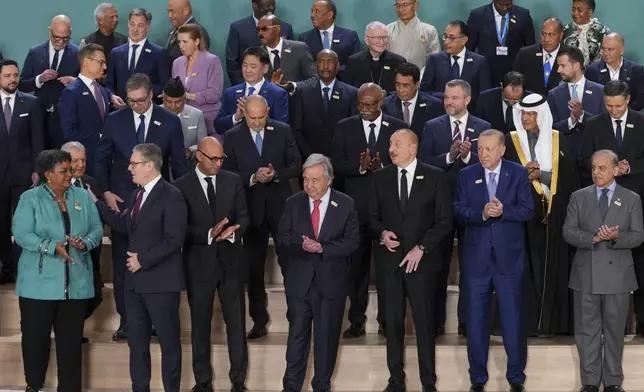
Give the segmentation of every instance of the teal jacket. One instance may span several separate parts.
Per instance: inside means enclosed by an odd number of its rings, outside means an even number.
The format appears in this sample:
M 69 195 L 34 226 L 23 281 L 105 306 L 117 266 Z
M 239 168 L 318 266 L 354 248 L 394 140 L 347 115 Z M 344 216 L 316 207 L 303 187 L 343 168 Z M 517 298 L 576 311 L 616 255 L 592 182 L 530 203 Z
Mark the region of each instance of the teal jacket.
M 13 233 L 16 242 L 22 249 L 18 267 L 16 294 L 21 297 L 44 300 L 65 300 L 65 260 L 54 251 L 57 242 L 65 242 L 65 233 L 63 216 L 51 190 L 47 185 L 41 185 L 22 193 L 13 218 Z M 100 244 L 103 233 L 103 228 L 97 209 L 86 189 L 71 186 L 65 193 L 66 204 L 71 223 L 70 236 L 81 236 L 87 249 L 82 251 L 69 245 L 69 254 L 75 264 L 69 264 L 69 276 L 68 299 L 86 299 L 94 297 L 93 272 L 92 263 L 89 251 Z

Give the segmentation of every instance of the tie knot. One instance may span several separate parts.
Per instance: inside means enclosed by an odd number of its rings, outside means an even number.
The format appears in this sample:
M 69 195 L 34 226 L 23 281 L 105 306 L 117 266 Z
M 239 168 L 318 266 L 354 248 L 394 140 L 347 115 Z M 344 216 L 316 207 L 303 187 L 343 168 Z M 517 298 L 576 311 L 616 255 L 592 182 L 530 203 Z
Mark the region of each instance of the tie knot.
M 314 200 L 313 203 L 314 204 L 314 208 L 319 208 L 320 204 L 321 204 L 321 200 Z
M 494 172 L 490 172 L 489 177 L 490 177 L 490 181 L 494 181 L 496 176 L 496 173 Z
M 460 58 L 461 57 L 457 55 L 453 55 L 452 57 L 454 61 L 458 61 Z
M 404 177 L 405 175 L 406 177 L 407 171 L 406 169 L 402 169 L 401 172 L 401 173 Z
M 143 197 L 142 196 L 145 192 L 145 187 L 141 186 L 143 187 L 140 187 L 139 193 L 139 197 Z
M 143 114 L 142 113 L 139 117 L 139 118 L 143 123 L 145 120 L 145 115 Z
M 608 188 L 603 189 L 601 190 L 602 194 L 602 196 L 607 196 L 610 189 Z
M 140 45 L 138 44 L 133 44 L 132 47 L 133 50 L 137 50 Z
M 376 126 L 376 124 L 374 123 L 370 123 L 369 126 L 371 129 L 372 130 L 374 130 Z
M 622 121 L 621 119 L 617 119 L 619 120 L 615 120 L 615 123 L 619 126 L 621 125 Z
M 327 31 L 323 31 L 322 33 L 326 38 L 329 34 L 329 32 Z
M 11 97 L 6 97 L 5 99 L 7 104 L 11 103 L 10 102 Z
M 405 102 L 403 102 L 403 104 L 405 107 L 409 107 L 411 104 L 411 102 L 407 101 Z
M 279 51 L 276 49 L 275 49 L 271 51 L 275 56 L 278 56 L 279 55 Z
M 204 179 L 208 184 L 212 184 L 213 180 L 213 178 L 211 177 L 205 177 Z
M 456 127 L 457 125 L 457 127 L 461 125 L 461 121 L 459 120 L 455 120 L 454 123 Z
M 325 94 L 329 92 L 330 88 L 329 87 L 325 87 L 321 90 L 323 90 Z

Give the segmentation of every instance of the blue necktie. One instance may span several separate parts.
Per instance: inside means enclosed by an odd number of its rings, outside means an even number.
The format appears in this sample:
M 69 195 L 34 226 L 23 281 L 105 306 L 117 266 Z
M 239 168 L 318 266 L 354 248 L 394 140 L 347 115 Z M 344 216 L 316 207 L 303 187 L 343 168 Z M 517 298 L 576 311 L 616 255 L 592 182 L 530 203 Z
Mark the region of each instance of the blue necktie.
M 323 40 L 323 48 L 326 49 L 330 49 L 330 44 L 329 35 L 328 31 L 323 31 L 323 33 L 322 33 L 324 37 Z
M 50 69 L 55 70 L 57 70 L 58 65 L 59 61 L 59 51 L 57 50 L 56 49 L 52 60 L 51 67 Z
M 254 94 L 255 90 L 255 88 L 251 86 L 252 87 L 249 87 L 247 96 L 252 96 Z
M 493 200 L 496 194 L 497 187 L 497 183 L 495 179 L 496 175 L 496 173 L 492 172 L 489 175 L 489 180 L 487 184 L 489 199 L 490 203 Z
M 136 60 L 136 54 L 137 50 L 140 45 L 139 44 L 135 44 L 131 46 L 132 48 L 132 52 L 129 64 L 129 68 L 130 74 L 133 74 L 134 72 Z
M 458 60 L 461 58 L 458 56 L 452 56 L 454 62 L 451 69 L 452 73 L 452 79 L 460 79 L 460 67 L 458 63 Z
M 261 155 L 262 152 L 263 140 L 259 131 L 256 134 L 255 141 L 256 147 L 259 154 Z
M 572 85 L 572 90 L 571 99 L 574 100 L 579 100 L 577 89 L 578 86 L 575 84 Z
M 615 133 L 616 131 L 616 139 L 617 147 L 620 148 L 622 143 L 623 138 L 622 135 L 622 125 L 621 127 L 622 120 L 615 120 L 616 126 Z
M 550 63 L 550 58 L 551 60 L 552 54 L 547 52 L 544 58 L 543 70 L 544 68 L 544 85 L 546 85 L 547 86 L 549 78 L 550 75 L 552 71 L 552 67 Z
M 137 129 L 137 138 L 138 144 L 143 144 L 145 141 L 145 115 L 141 114 L 139 117 L 140 121 L 140 123 Z

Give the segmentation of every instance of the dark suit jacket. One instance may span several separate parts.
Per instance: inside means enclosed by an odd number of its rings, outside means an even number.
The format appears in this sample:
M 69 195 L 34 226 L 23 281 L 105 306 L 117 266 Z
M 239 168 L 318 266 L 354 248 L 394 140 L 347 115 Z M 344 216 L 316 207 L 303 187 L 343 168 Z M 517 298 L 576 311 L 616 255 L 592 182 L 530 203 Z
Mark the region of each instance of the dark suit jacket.
M 177 38 L 177 29 L 171 29 L 168 34 L 168 38 L 166 42 L 165 51 L 167 57 L 168 65 L 168 69 L 171 69 L 174 61 L 176 59 L 182 55 Z M 196 24 L 201 27 L 202 34 L 204 38 L 204 43 L 207 51 L 210 47 L 210 38 L 208 33 L 206 29 L 192 16 L 186 23 Z
M 86 44 L 93 43 L 100 44 L 103 48 L 105 57 L 107 59 L 112 49 L 116 47 L 124 44 L 128 42 L 128 37 L 118 32 L 114 31 L 111 36 L 107 37 L 102 34 L 99 30 L 98 30 L 86 36 L 80 41 L 79 48 Z
M 112 94 L 110 90 L 98 85 L 102 95 L 105 112 L 105 120 L 101 117 L 99 109 L 92 90 L 78 77 L 76 80 L 62 91 L 59 103 L 59 111 L 61 127 L 65 141 L 79 141 L 86 149 L 86 155 L 91 158 L 87 161 L 87 170 L 88 174 L 93 175 L 94 161 L 91 157 L 95 157 L 104 124 L 110 109 L 110 101 Z
M 126 272 L 125 283 L 126 290 L 132 290 L 138 293 L 165 293 L 182 291 L 185 287 L 184 269 L 181 251 L 186 233 L 187 223 L 187 209 L 181 191 L 161 178 L 148 195 L 137 216 L 136 222 L 132 222 L 130 207 L 119 213 L 115 212 L 106 204 L 100 201 L 96 202 L 101 218 L 116 231 L 128 236 L 128 252 L 136 253 L 141 269 L 134 273 Z M 138 192 L 133 192 L 128 205 L 133 205 Z
M 626 82 L 629 86 L 631 96 L 629 106 L 631 109 L 639 111 L 644 109 L 644 66 L 640 65 L 628 60 L 623 59 L 623 64 L 620 69 L 619 80 Z M 594 82 L 604 85 L 610 81 L 610 73 L 605 62 L 602 59 L 589 65 L 585 74 L 586 78 Z
M 209 203 L 195 171 L 190 172 L 177 180 L 174 185 L 181 191 L 187 205 L 188 223 L 185 242 L 183 248 L 184 265 L 188 282 L 209 282 L 214 283 L 223 278 L 239 276 L 245 270 L 239 266 L 243 262 L 241 244 L 241 239 L 249 224 L 249 220 L 243 188 L 238 174 L 222 170 L 215 176 L 216 208 L 215 218 L 210 212 Z M 219 222 L 227 217 L 229 221 L 228 226 L 241 225 L 235 233 L 235 242 L 231 244 L 228 240 L 217 242 L 213 239 L 208 245 L 209 232 Z
M 308 195 L 304 192 L 300 192 L 292 196 L 287 200 L 279 226 L 277 244 L 287 256 L 287 262 L 284 269 L 285 273 L 284 285 L 287 296 L 296 297 L 304 297 L 309 293 L 311 286 L 315 286 L 320 294 L 326 298 L 344 298 L 348 293 L 349 267 L 349 257 L 359 247 L 359 227 L 354 202 L 351 198 L 344 194 L 331 189 L 329 202 L 324 218 L 320 223 L 318 240 L 323 248 L 323 253 L 319 254 L 306 253 L 302 248 L 302 235 L 315 239 L 311 217 L 312 212 Z
M 631 109 L 627 113 L 626 124 L 622 124 L 623 136 L 621 147 L 618 149 L 610 115 L 604 112 L 587 120 L 584 133 L 580 157 L 580 172 L 583 186 L 592 185 L 591 160 L 592 154 L 598 150 L 607 149 L 615 152 L 618 156 L 619 160 L 626 159 L 630 166 L 630 174 L 615 177 L 618 183 L 628 189 L 639 194 L 644 193 L 644 115 Z
M 312 153 L 319 153 L 327 156 L 331 156 L 335 125 L 341 120 L 357 114 L 357 89 L 336 79 L 333 90 L 329 92 L 329 108 L 325 113 L 322 92 L 322 88 L 319 81 L 297 89 L 295 96 L 295 139 L 304 160 Z
M 400 270 L 399 264 L 410 250 L 418 245 L 425 246 L 425 253 L 418 266 L 418 273 L 436 273 L 443 269 L 440 243 L 446 235 L 452 231 L 453 222 L 451 205 L 452 201 L 447 178 L 444 171 L 418 161 L 413 180 L 408 176 L 408 180 L 413 182 L 406 207 L 403 211 L 400 206 L 398 167 L 392 164 L 374 173 L 369 207 L 370 215 L 370 225 L 373 237 L 379 239 L 384 230 L 395 232 L 401 244 L 394 252 L 390 252 L 384 245 L 377 245 L 374 249 L 375 266 L 380 273 L 392 274 Z
M 603 86 L 592 81 L 586 80 L 582 101 L 582 105 L 584 112 L 584 118 L 583 122 L 579 123 L 571 130 L 568 125 L 568 119 L 570 115 L 568 104 L 571 98 L 569 89 L 567 83 L 563 83 L 548 93 L 548 101 L 553 117 L 553 127 L 561 133 L 566 135 L 570 148 L 576 156 L 580 154 L 585 123 L 589 118 L 604 111 L 605 107 L 603 97 Z
M 240 123 L 227 132 L 224 137 L 224 148 L 227 158 L 223 164 L 223 168 L 239 174 L 245 191 L 252 226 L 259 226 L 265 221 L 267 214 L 275 221 L 279 221 L 286 200 L 292 193 L 290 180 L 299 176 L 302 172 L 300 155 L 292 132 L 289 125 L 269 119 L 265 128 L 261 156 L 258 152 L 250 130 L 245 122 Z M 264 184 L 259 182 L 250 187 L 251 176 L 261 167 L 268 167 L 270 162 L 276 172 L 276 176 L 272 182 Z
M 255 46 L 260 46 L 261 44 L 257 35 L 255 21 L 252 15 L 242 19 L 231 23 L 230 26 L 226 46 L 226 67 L 229 78 L 232 85 L 236 85 L 244 81 L 241 70 L 242 60 L 242 54 L 247 48 Z M 290 24 L 282 20 L 280 21 L 282 37 L 292 41 L 293 38 L 293 29 Z
M 110 114 L 105 122 L 95 159 L 94 175 L 103 191 L 110 191 L 116 194 L 127 203 L 135 186 L 132 182 L 132 177 L 128 169 L 130 159 L 134 146 L 138 144 L 137 139 L 133 111 L 129 107 Z M 170 164 L 171 160 L 173 178 L 178 178 L 187 173 L 187 164 L 184 149 L 183 134 L 180 120 L 176 115 L 161 107 L 155 105 L 153 109 L 150 123 L 145 142 L 157 144 L 162 150 L 164 158 L 164 163 L 161 171 L 164 178 L 169 180 Z M 87 159 L 93 159 L 89 155 Z
M 345 70 L 349 57 L 361 50 L 361 44 L 357 33 L 352 30 L 343 28 L 335 25 L 331 45 L 331 49 L 337 53 L 340 65 L 338 78 L 342 78 L 342 74 Z M 298 40 L 306 43 L 314 60 L 316 60 L 318 53 L 323 50 L 323 45 L 321 35 L 319 30 L 314 28 L 303 33 L 299 36 Z
M 503 94 L 501 86 L 481 92 L 479 96 L 476 108 L 474 112 L 475 116 L 491 124 L 491 128 L 499 130 L 506 134 L 509 132 L 505 119 L 505 112 L 503 109 Z M 532 94 L 530 91 L 524 90 L 523 97 Z
M 280 67 L 283 77 L 283 81 L 297 82 L 301 86 L 313 82 L 317 77 L 317 70 L 315 62 L 312 57 L 307 46 L 302 42 L 290 40 L 282 38 L 282 49 Z M 265 77 L 270 80 L 274 71 L 272 63 Z M 266 51 L 270 51 L 269 47 L 265 47 Z
M 526 261 L 525 223 L 531 219 L 534 206 L 532 198 L 531 188 L 526 169 L 519 164 L 503 159 L 495 197 L 504 205 L 502 217 L 483 220 L 483 208 L 489 201 L 486 176 L 483 166 L 477 164 L 463 169 L 458 179 L 457 193 L 455 198 L 453 212 L 458 222 L 466 227 L 462 248 L 463 260 L 467 261 L 466 272 L 468 276 L 480 276 L 486 273 L 492 268 L 504 275 L 522 275 Z
M 379 80 L 372 80 L 370 64 L 372 56 L 368 49 L 350 55 L 342 78 L 344 82 L 358 88 L 363 84 L 372 82 L 377 84 L 385 90 L 385 95 L 395 90 L 395 73 L 398 66 L 406 61 L 404 57 L 389 51 L 385 50 L 380 57 L 380 61 L 383 65 L 382 72 Z
M 7 132 L 7 127 L 4 116 L 0 116 L 0 183 L 5 185 L 28 186 L 32 183 L 31 176 L 35 171 L 35 162 L 38 155 L 45 147 L 42 113 L 37 97 L 17 91 L 12 115 L 10 132 Z
M 524 88 L 538 94 L 547 96 L 548 92 L 558 86 L 561 82 L 561 78 L 557 71 L 557 63 L 555 61 L 552 67 L 552 71 L 548 79 L 547 86 L 544 82 L 543 57 L 543 48 L 541 44 L 535 44 L 521 49 L 518 54 L 514 63 L 513 70 L 522 73 L 525 78 L 525 83 Z
M 107 82 L 107 86 L 111 89 L 113 93 L 125 100 L 127 96 L 126 87 L 126 83 L 129 77 L 137 73 L 142 73 L 148 75 L 153 85 L 153 93 L 155 97 L 162 93 L 164 87 L 170 76 L 170 71 L 167 64 L 166 55 L 163 48 L 151 42 L 149 37 L 142 48 L 136 49 L 141 51 L 140 56 L 136 64 L 134 71 L 129 71 L 129 66 L 130 58 L 128 57 L 129 47 L 128 43 L 114 48 L 110 54 L 108 61 Z
M 369 203 L 370 183 L 373 172 L 360 173 L 360 156 L 368 147 L 368 141 L 366 137 L 361 117 L 357 115 L 339 121 L 336 127 L 332 150 L 332 162 L 337 175 L 344 177 L 344 191 L 355 200 L 360 224 L 367 224 L 369 217 L 368 207 Z M 383 113 L 380 130 L 376 142 L 375 151 L 371 151 L 371 156 L 375 158 L 376 152 L 380 154 L 381 162 L 384 167 L 392 163 L 389 154 L 389 144 L 391 135 L 398 129 L 407 128 L 406 124 L 402 121 Z
M 245 95 L 246 87 L 246 82 L 225 89 L 221 101 L 223 102 L 214 124 L 217 133 L 224 134 L 235 125 L 233 122 L 233 116 L 237 109 L 237 101 Z M 271 119 L 286 123 L 289 119 L 288 106 L 288 92 L 280 87 L 273 84 L 269 81 L 265 80 L 258 94 L 265 98 L 268 104 L 270 110 L 269 115 Z
M 445 114 L 444 104 L 441 100 L 422 91 L 418 91 L 417 100 L 414 109 L 411 126 L 410 127 L 417 135 L 420 139 L 423 133 L 423 129 L 427 121 L 434 119 Z M 383 112 L 400 120 L 404 120 L 404 116 L 402 103 L 399 97 L 395 93 L 389 95 L 385 98 L 383 107 L 382 108 Z
M 486 58 L 467 49 L 460 78 L 466 81 L 471 85 L 472 91 L 471 93 L 472 99 L 469 107 L 471 112 L 476 106 L 476 100 L 480 92 L 490 88 L 490 74 Z M 448 82 L 452 80 L 451 73 L 451 57 L 444 51 L 440 51 L 442 52 L 431 54 L 427 61 L 421 83 L 421 90 L 430 93 L 444 93 L 445 87 Z
M 535 35 L 532 18 L 528 9 L 515 5 L 509 10 L 508 29 L 504 46 L 508 48 L 508 56 L 496 56 L 496 48 L 500 45 L 498 40 L 496 22 L 492 3 L 471 10 L 467 23 L 469 30 L 469 38 L 467 44 L 467 48 L 472 51 L 476 50 L 487 59 L 491 75 L 491 82 L 493 87 L 499 86 L 505 74 L 511 70 L 519 50 L 523 47 L 535 44 Z

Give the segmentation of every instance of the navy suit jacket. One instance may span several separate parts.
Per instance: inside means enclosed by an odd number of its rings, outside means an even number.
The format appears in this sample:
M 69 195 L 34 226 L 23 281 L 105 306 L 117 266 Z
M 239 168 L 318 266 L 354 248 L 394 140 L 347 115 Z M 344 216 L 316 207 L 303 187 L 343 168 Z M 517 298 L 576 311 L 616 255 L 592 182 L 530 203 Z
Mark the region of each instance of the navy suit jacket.
M 107 86 L 111 89 L 113 93 L 125 100 L 127 96 L 125 85 L 129 77 L 137 73 L 142 73 L 148 75 L 153 85 L 153 98 L 161 94 L 166 83 L 170 77 L 170 71 L 168 67 L 166 54 L 163 48 L 151 42 L 148 37 L 143 48 L 138 48 L 141 52 L 133 72 L 129 71 L 129 66 L 130 58 L 128 57 L 129 47 L 129 43 L 114 48 L 110 54 L 108 61 Z
M 302 235 L 315 239 L 311 217 L 311 211 L 309 197 L 305 192 L 300 192 L 287 199 L 279 225 L 277 245 L 286 256 L 284 283 L 286 295 L 290 297 L 305 297 L 313 285 L 324 298 L 345 298 L 348 292 L 349 276 L 349 256 L 357 250 L 360 242 L 359 226 L 354 201 L 348 196 L 330 188 L 330 197 L 324 218 L 320 223 L 318 240 L 324 249 L 320 255 L 302 250 Z
M 247 48 L 261 45 L 257 34 L 255 21 L 253 15 L 231 23 L 230 26 L 226 46 L 226 68 L 232 86 L 244 82 L 241 70 L 242 62 L 242 54 Z M 280 20 L 281 30 L 281 36 L 286 39 L 293 40 L 293 29 L 290 23 Z
M 626 82 L 629 86 L 631 96 L 629 106 L 632 109 L 638 111 L 644 109 L 644 66 L 625 59 L 623 59 L 623 64 L 620 69 L 619 80 Z M 585 76 L 589 80 L 604 85 L 610 81 L 610 73 L 605 62 L 601 60 L 588 65 Z
M 104 192 L 109 191 L 117 195 L 126 202 L 130 199 L 130 195 L 135 188 L 128 167 L 133 148 L 138 144 L 137 139 L 133 111 L 129 107 L 112 113 L 107 117 L 95 158 L 94 176 Z M 187 163 L 185 154 L 182 127 L 179 117 L 160 106 L 154 105 L 151 119 L 145 142 L 157 144 L 163 151 L 164 162 L 161 172 L 165 179 L 169 181 L 169 161 L 171 160 L 173 178 L 177 179 L 187 173 Z
M 416 134 L 420 140 L 422 136 L 424 126 L 428 121 L 441 116 L 445 114 L 443 101 L 422 91 L 418 91 L 417 100 L 414 109 L 412 120 L 410 127 Z M 404 114 L 401 100 L 395 93 L 389 95 L 385 98 L 382 110 L 388 115 L 404 120 Z
M 605 110 L 603 95 L 603 86 L 586 79 L 584 93 L 583 91 L 582 105 L 584 112 L 583 122 L 579 123 L 571 130 L 568 125 L 568 119 L 570 116 L 570 111 L 568 107 L 568 103 L 571 99 L 569 88 L 567 83 L 563 83 L 548 93 L 548 101 L 553 117 L 553 127 L 566 136 L 571 150 L 577 156 L 581 153 L 583 134 L 585 127 L 585 121 Z
M 162 293 L 181 292 L 185 287 L 185 280 L 182 253 L 187 226 L 187 207 L 181 192 L 174 186 L 167 182 L 162 177 L 150 192 L 137 215 L 136 221 L 132 222 L 131 211 L 129 207 L 120 213 L 114 212 L 105 202 L 97 201 L 96 205 L 103 221 L 117 231 L 128 236 L 128 252 L 136 253 L 141 269 L 134 273 L 127 273 L 125 279 L 125 288 L 140 293 Z M 129 205 L 133 205 L 138 192 L 133 192 L 129 201 Z
M 86 149 L 87 157 L 95 157 L 104 124 L 110 109 L 110 101 L 112 94 L 109 89 L 105 88 L 98 84 L 98 86 L 101 92 L 106 115 L 105 119 L 101 118 L 99 109 L 93 93 L 79 77 L 62 91 L 59 103 L 59 108 L 60 122 L 63 135 L 65 141 L 76 141 L 81 143 Z M 87 162 L 87 173 L 93 177 L 94 160 L 90 158 Z
M 17 91 L 12 115 L 10 131 L 8 133 L 4 116 L 0 116 L 0 183 L 10 185 L 27 187 L 32 183 L 31 176 L 35 171 L 35 162 L 38 155 L 45 147 L 43 123 L 41 107 L 36 97 Z
M 338 56 L 340 65 L 339 76 L 340 79 L 346 67 L 349 56 L 359 52 L 361 48 L 360 40 L 356 32 L 352 30 L 343 28 L 335 25 L 331 44 L 331 48 Z M 323 50 L 323 45 L 321 35 L 319 30 L 314 28 L 303 33 L 299 36 L 298 40 L 306 43 L 314 60 L 316 60 L 319 52 Z
M 471 10 L 467 23 L 469 30 L 467 48 L 473 51 L 478 49 L 478 53 L 486 58 L 490 67 L 492 86 L 498 86 L 502 81 L 505 74 L 511 70 L 519 50 L 523 47 L 535 44 L 535 35 L 532 18 L 528 9 L 515 5 L 509 10 L 508 30 L 505 40 L 505 45 L 508 49 L 508 56 L 496 56 L 496 48 L 500 45 L 498 40 L 496 22 L 492 3 Z
M 465 58 L 460 78 L 468 82 L 471 86 L 472 90 L 471 95 L 472 99 L 469 108 L 472 112 L 476 106 L 476 99 L 481 91 L 487 90 L 491 87 L 490 80 L 490 74 L 487 61 L 482 55 L 466 50 Z M 421 82 L 421 90 L 430 93 L 440 93 L 444 93 L 446 84 L 453 79 L 451 75 L 451 57 L 444 51 L 440 51 L 442 52 L 431 54 L 427 61 Z M 437 95 L 442 97 L 442 94 Z
M 541 44 L 537 44 L 525 47 L 520 50 L 516 58 L 513 70 L 522 73 L 525 79 L 524 88 L 538 94 L 547 96 L 548 92 L 558 86 L 562 81 L 561 77 L 557 72 L 557 64 L 555 59 L 552 67 L 552 71 L 549 76 L 547 85 L 544 80 L 543 57 L 543 48 Z
M 454 204 L 454 215 L 458 222 L 466 226 L 462 249 L 463 258 L 467 263 L 466 274 L 474 277 L 486 274 L 493 267 L 499 274 L 520 276 L 523 272 L 526 261 L 525 224 L 531 219 L 534 207 L 532 197 L 531 188 L 526 169 L 517 163 L 502 159 L 501 170 L 497 183 L 496 197 L 503 205 L 503 213 L 500 217 L 483 220 L 483 208 L 489 201 L 485 171 L 481 164 L 472 165 L 462 170 L 458 179 L 457 193 Z
M 222 105 L 218 115 L 214 123 L 217 133 L 224 134 L 235 125 L 233 122 L 233 116 L 237 109 L 237 101 L 244 96 L 246 89 L 246 82 L 225 89 L 222 98 Z M 269 118 L 285 123 L 289 120 L 288 103 L 288 92 L 285 90 L 265 80 L 258 94 L 265 98 L 269 107 Z
M 491 128 L 499 130 L 506 134 L 509 132 L 505 119 L 505 114 L 502 103 L 503 101 L 503 93 L 501 87 L 497 87 L 481 92 L 477 101 L 477 105 L 474 114 L 478 117 L 491 124 Z M 529 90 L 524 90 L 523 97 L 532 94 Z

